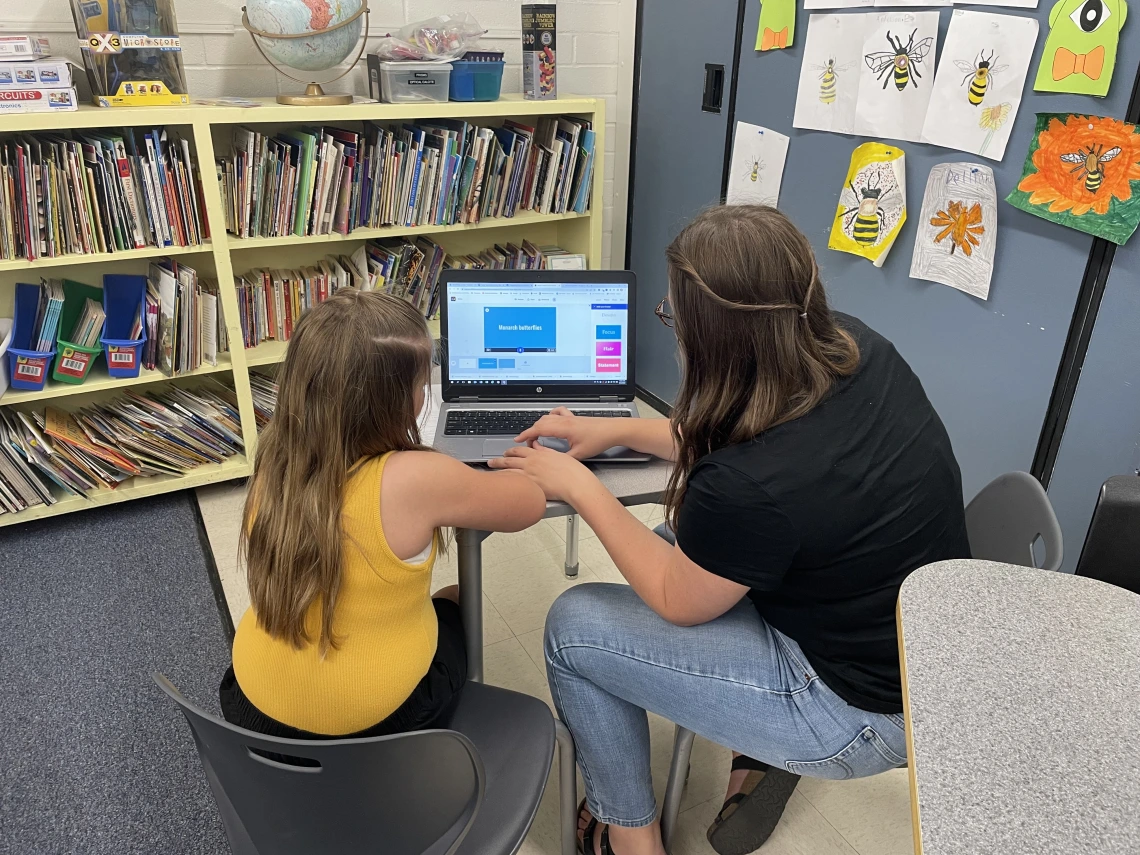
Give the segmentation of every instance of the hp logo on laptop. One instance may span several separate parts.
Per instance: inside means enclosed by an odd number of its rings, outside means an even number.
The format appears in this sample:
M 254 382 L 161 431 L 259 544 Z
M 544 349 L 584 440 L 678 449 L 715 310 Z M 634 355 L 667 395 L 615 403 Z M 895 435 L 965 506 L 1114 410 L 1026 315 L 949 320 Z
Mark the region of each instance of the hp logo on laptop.
M 542 393 L 542 391 L 543 391 L 541 386 L 540 386 L 536 388 L 536 393 Z

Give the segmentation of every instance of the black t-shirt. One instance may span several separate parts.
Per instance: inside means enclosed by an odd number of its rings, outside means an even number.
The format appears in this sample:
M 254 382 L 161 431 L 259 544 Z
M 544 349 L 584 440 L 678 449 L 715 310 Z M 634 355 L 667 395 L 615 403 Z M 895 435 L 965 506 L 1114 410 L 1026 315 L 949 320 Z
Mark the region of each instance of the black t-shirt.
M 857 373 L 839 380 L 829 396 L 807 415 L 768 430 L 750 441 L 717 450 L 699 460 L 691 472 L 679 516 L 677 540 L 685 555 L 709 572 L 748 586 L 754 606 L 769 624 L 797 642 L 825 684 L 851 705 L 873 712 L 902 712 L 902 703 L 895 616 L 899 586 L 910 572 L 932 561 L 969 557 L 960 473 L 947 433 L 915 374 L 890 342 L 851 316 L 837 315 L 837 322 L 855 337 L 861 354 Z

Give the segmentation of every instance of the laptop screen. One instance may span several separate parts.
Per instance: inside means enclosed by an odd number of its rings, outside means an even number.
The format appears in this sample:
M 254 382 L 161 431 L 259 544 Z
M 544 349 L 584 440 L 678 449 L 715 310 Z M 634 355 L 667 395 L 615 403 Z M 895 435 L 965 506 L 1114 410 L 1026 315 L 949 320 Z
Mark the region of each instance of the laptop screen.
M 450 383 L 457 386 L 532 384 L 539 382 L 549 385 L 624 385 L 627 381 L 628 363 L 629 283 L 536 282 L 450 282 L 447 289 L 448 365 Z

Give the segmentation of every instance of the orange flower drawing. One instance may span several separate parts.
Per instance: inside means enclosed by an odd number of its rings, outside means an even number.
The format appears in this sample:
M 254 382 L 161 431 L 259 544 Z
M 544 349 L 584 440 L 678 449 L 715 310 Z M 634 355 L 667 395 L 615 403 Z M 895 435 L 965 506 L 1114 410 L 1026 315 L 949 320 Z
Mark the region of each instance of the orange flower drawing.
M 973 246 L 979 246 L 980 242 L 977 236 L 984 233 L 985 229 L 982 223 L 983 215 L 980 203 L 975 202 L 971 207 L 967 208 L 967 202 L 950 201 L 946 210 L 939 210 L 929 223 L 942 229 L 933 239 L 935 244 L 950 236 L 950 255 L 954 253 L 956 248 L 960 248 L 967 257 L 972 256 Z
M 1132 198 L 1131 180 L 1140 180 L 1140 135 L 1134 132 L 1135 126 L 1110 118 L 1071 115 L 1065 120 L 1053 118 L 1038 136 L 1038 147 L 1031 157 L 1036 171 L 1025 176 L 1018 185 L 1019 190 L 1030 193 L 1029 204 L 1046 205 L 1051 213 L 1070 212 L 1077 217 L 1092 211 L 1100 215 L 1107 214 L 1112 198 L 1124 203 Z

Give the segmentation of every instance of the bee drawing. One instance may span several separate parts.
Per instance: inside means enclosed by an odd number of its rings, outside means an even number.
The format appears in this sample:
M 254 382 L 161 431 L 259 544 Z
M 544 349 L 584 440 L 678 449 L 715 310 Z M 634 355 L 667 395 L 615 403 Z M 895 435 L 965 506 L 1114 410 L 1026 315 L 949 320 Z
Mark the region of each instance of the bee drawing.
M 745 173 L 745 177 L 752 182 L 758 182 L 760 173 L 764 170 L 766 164 L 764 161 L 756 157 L 752 157 Z
M 914 39 L 917 32 L 917 28 L 911 33 L 905 47 L 900 37 L 893 37 L 888 29 L 886 37 L 892 50 L 872 53 L 865 55 L 866 64 L 877 78 L 883 81 L 883 89 L 886 89 L 892 77 L 897 88 L 900 92 L 905 90 L 908 82 L 918 89 L 917 80 L 922 77 L 917 68 L 929 51 L 933 42 L 933 37 L 928 37 L 915 44 Z M 893 69 L 893 75 L 887 73 Z
M 1116 146 L 1104 152 L 1102 145 L 1098 150 L 1095 145 L 1090 145 L 1087 151 L 1083 148 L 1073 153 L 1065 154 L 1060 156 L 1061 161 L 1077 165 L 1069 172 L 1074 173 L 1083 172 L 1085 189 L 1091 193 L 1097 193 L 1104 179 L 1103 164 L 1113 159 L 1120 154 L 1121 148 Z
M 989 80 L 997 73 L 1004 71 L 1007 65 L 995 66 L 996 58 L 992 50 L 988 59 L 984 57 L 984 51 L 980 51 L 973 64 L 962 60 L 955 61 L 956 66 L 967 75 L 962 80 L 963 87 L 969 82 L 967 97 L 970 104 L 976 106 L 981 104 L 987 90 Z
M 896 188 L 892 187 L 884 189 L 879 185 L 877 175 L 872 175 L 860 189 L 856 189 L 854 182 L 849 183 L 851 199 L 855 204 L 847 208 L 839 215 L 843 220 L 843 229 L 854 242 L 863 246 L 870 247 L 878 244 L 884 232 L 890 231 L 887 226 L 888 214 L 881 208 L 881 202 Z
M 825 104 L 831 104 L 835 102 L 837 95 L 837 85 L 839 74 L 848 70 L 855 63 L 848 63 L 840 66 L 836 66 L 834 58 L 828 58 L 826 65 L 816 64 L 812 67 L 821 72 L 818 77 L 820 81 L 819 94 L 819 101 Z

